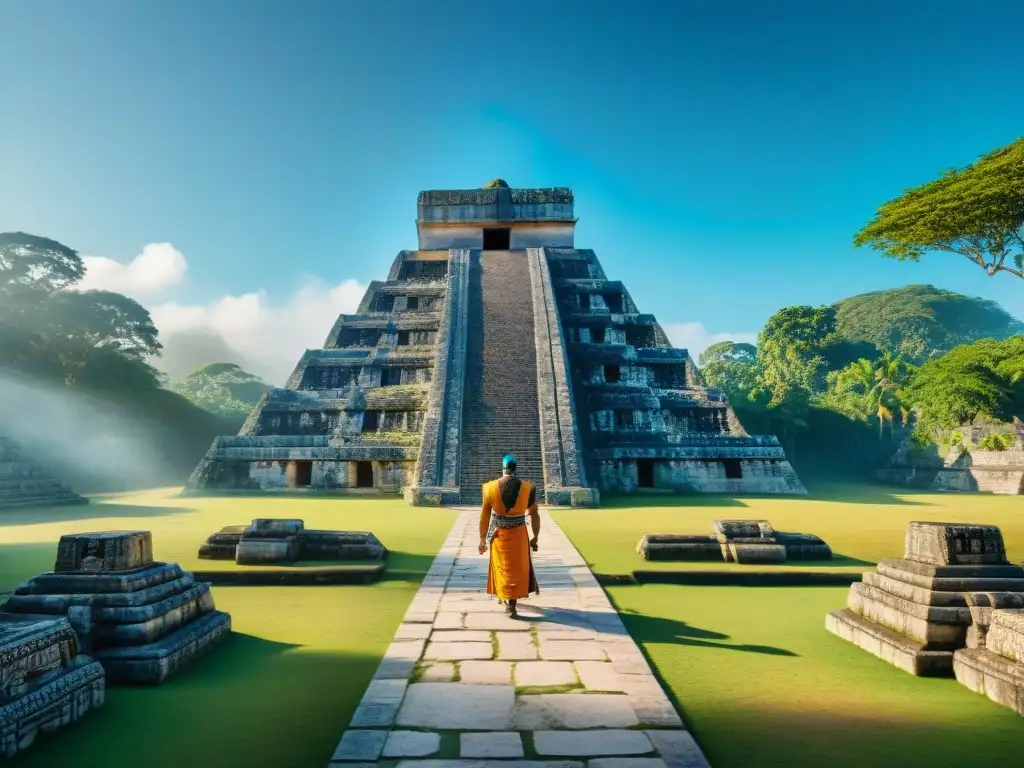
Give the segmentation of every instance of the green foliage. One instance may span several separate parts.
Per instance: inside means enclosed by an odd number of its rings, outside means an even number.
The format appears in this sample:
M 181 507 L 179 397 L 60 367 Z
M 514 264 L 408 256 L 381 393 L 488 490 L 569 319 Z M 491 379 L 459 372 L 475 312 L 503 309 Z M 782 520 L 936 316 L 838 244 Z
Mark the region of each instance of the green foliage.
M 1017 440 L 1017 436 L 1013 433 L 990 433 L 981 438 L 978 443 L 978 447 L 984 450 L 993 451 L 1005 451 L 1011 449 Z
M 170 388 L 205 410 L 222 416 L 243 419 L 250 413 L 264 393 L 271 388 L 257 377 L 242 370 L 239 366 L 229 363 L 215 363 L 203 366 L 184 379 L 171 383 Z
M 483 189 L 507 188 L 509 187 L 508 183 L 503 180 L 499 178 L 495 178 L 483 185 Z
M 844 339 L 837 332 L 835 307 L 796 306 L 783 308 L 771 316 L 758 337 L 758 385 L 754 395 L 767 398 L 767 406 L 799 413 L 807 409 L 815 396 L 826 391 L 828 371 L 836 370 L 861 357 L 876 357 L 877 351 L 871 344 Z
M 747 343 L 738 343 L 730 341 L 723 341 L 710 346 L 699 356 L 699 365 L 706 385 L 723 389 L 730 400 L 747 400 L 757 384 L 757 355 L 755 346 Z
M 1000 339 L 1024 332 L 1024 324 L 1014 318 L 995 302 L 968 296 L 926 285 L 910 285 L 902 288 L 861 294 L 836 303 L 838 334 L 851 341 L 869 342 L 880 350 L 918 365 L 932 357 L 940 356 L 954 347 L 984 338 Z
M 928 361 L 919 370 L 907 388 L 907 399 L 918 414 L 918 430 L 924 436 L 938 435 L 941 430 L 955 429 L 980 417 L 994 421 L 1007 422 L 1024 414 L 1024 376 L 1022 372 L 1024 357 L 1024 334 L 1000 341 L 989 339 L 958 347 L 942 357 Z
M 0 233 L 0 373 L 28 376 L 42 384 L 69 386 L 123 423 L 136 423 L 159 449 L 168 472 L 168 483 L 185 479 L 215 435 L 236 431 L 241 420 L 223 420 L 203 411 L 178 394 L 162 388 L 160 374 L 144 360 L 162 349 L 149 312 L 135 301 L 116 292 L 73 290 L 86 271 L 78 252 L 55 241 L 23 233 Z
M 819 399 L 819 405 L 845 415 L 849 418 L 864 421 L 877 419 L 880 435 L 887 424 L 892 428 L 906 423 L 908 415 L 904 391 L 916 369 L 902 361 L 885 354 L 874 362 L 863 358 L 853 362 L 840 370 L 828 373 L 828 389 Z
M 880 207 L 873 218 L 854 238 L 854 247 L 868 246 L 889 258 L 918 261 L 927 251 L 943 251 L 961 255 L 983 268 L 991 276 L 1002 270 L 1024 279 L 1024 241 L 1020 232 L 1024 221 L 1024 138 L 984 156 L 966 168 L 947 171 L 939 179 L 909 190 Z

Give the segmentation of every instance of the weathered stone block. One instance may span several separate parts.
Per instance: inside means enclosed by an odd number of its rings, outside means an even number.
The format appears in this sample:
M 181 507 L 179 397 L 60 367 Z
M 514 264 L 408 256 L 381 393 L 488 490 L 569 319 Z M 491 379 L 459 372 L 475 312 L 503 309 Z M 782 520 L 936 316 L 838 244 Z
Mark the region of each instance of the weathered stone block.
M 908 527 L 905 546 L 905 558 L 916 562 L 938 566 L 975 565 L 1008 565 L 1002 534 L 997 526 L 924 522 L 911 522 Z
M 247 526 L 227 526 L 209 537 L 199 550 L 198 555 L 200 559 L 235 559 L 235 550 Z
M 649 561 L 679 561 L 698 560 L 723 561 L 721 547 L 717 539 L 710 535 L 660 534 L 649 534 L 640 539 L 636 551 Z
M 370 532 L 359 532 L 316 530 L 304 530 L 298 536 L 300 547 L 299 558 L 305 560 L 327 559 L 344 560 L 380 560 L 387 556 L 387 550 L 380 540 Z
M 785 546 L 768 543 L 755 543 L 729 542 L 729 548 L 730 560 L 740 564 L 771 564 L 785 562 L 787 554 Z
M 713 524 L 714 531 L 719 535 L 728 539 L 745 538 L 769 538 L 773 536 L 773 528 L 768 520 L 747 520 L 737 519 L 733 520 L 721 519 L 714 519 Z
M 972 691 L 986 696 L 993 701 L 1012 710 L 1018 714 L 1024 716 L 1024 664 L 1003 657 L 987 649 L 970 649 L 964 648 L 956 651 L 954 655 L 953 668 L 956 679 Z
M 11 757 L 32 745 L 39 732 L 51 731 L 75 721 L 89 710 L 103 705 L 105 696 L 105 679 L 103 667 L 90 657 L 78 653 L 77 639 L 67 619 L 44 619 L 0 613 L 0 756 Z
M 1013 662 L 1024 665 L 1024 610 L 1016 610 L 997 609 L 992 611 L 985 646 L 990 651 Z
M 826 630 L 852 643 L 898 668 L 917 676 L 947 676 L 952 672 L 953 655 L 951 651 L 927 649 L 924 644 L 910 639 L 849 610 L 845 609 L 828 614 L 825 621 Z
M 774 537 L 777 543 L 785 547 L 787 560 L 811 561 L 826 560 L 832 559 L 832 552 L 829 546 L 817 536 L 811 534 L 775 532 Z
M 297 560 L 300 549 L 299 541 L 297 536 L 290 536 L 286 538 L 275 539 L 271 538 L 256 538 L 250 539 L 243 536 L 236 549 L 235 560 L 238 565 L 249 565 L 273 563 L 292 563 Z
M 67 572 L 127 571 L 153 564 L 151 532 L 146 531 L 123 531 L 119 532 L 101 532 L 65 535 L 60 538 L 54 571 L 58 573 Z
M 304 521 L 296 519 L 255 519 L 244 529 L 243 538 L 262 538 L 277 539 L 295 536 L 304 530 Z

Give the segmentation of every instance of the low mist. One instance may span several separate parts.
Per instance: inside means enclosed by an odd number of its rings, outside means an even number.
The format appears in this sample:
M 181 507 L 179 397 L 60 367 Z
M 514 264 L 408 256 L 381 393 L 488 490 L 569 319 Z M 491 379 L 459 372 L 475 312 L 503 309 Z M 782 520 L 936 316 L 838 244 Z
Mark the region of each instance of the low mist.
M 116 491 L 167 485 L 168 477 L 165 461 L 155 443 L 158 438 L 146 424 L 118 412 L 116 407 L 74 389 L 1 373 L 0 378 L 0 434 L 18 441 L 31 458 L 78 492 Z

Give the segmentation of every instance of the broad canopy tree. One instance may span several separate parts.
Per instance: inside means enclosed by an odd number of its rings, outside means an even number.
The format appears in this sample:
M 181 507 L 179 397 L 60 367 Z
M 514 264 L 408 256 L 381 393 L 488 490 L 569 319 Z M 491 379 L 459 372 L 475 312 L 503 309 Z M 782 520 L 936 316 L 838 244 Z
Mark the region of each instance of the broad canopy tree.
M 949 170 L 938 179 L 907 191 L 880 207 L 873 218 L 854 238 L 854 247 L 868 246 L 889 258 L 917 261 L 928 251 L 942 251 L 961 255 L 984 269 L 989 276 L 1004 271 L 1024 280 L 1024 144 L 1024 138 L 984 156 L 966 168 Z

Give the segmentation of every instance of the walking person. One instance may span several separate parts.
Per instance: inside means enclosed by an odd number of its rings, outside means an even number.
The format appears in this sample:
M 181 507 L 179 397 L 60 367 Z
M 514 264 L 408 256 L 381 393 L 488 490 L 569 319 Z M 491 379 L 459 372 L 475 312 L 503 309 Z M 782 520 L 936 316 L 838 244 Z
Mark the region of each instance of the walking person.
M 503 472 L 501 478 L 484 484 L 480 524 L 479 553 L 489 552 L 489 565 L 487 583 L 487 594 L 494 595 L 505 604 L 505 613 L 512 618 L 517 618 L 516 602 L 539 590 L 529 551 L 537 551 L 540 521 L 536 499 L 536 489 L 533 484 L 516 476 L 516 457 L 510 454 L 503 457 Z M 529 539 L 526 523 L 528 515 L 534 538 Z

